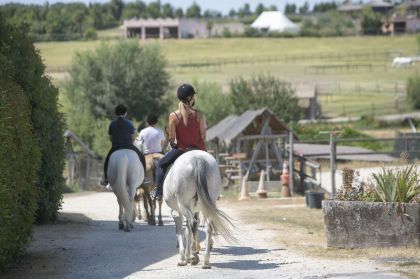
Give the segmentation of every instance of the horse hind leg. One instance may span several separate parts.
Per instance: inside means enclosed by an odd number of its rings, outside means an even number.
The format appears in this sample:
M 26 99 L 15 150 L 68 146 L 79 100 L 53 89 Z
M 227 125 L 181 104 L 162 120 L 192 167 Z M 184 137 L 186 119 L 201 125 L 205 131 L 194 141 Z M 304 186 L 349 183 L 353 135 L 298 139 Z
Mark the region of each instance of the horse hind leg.
M 185 256 L 184 238 L 183 227 L 182 229 L 183 223 L 183 217 L 182 215 L 178 213 L 177 215 L 173 214 L 173 218 L 175 223 L 176 229 L 176 234 L 179 247 L 180 262 L 179 260 L 178 265 L 179 266 L 183 266 L 187 265 L 187 262 Z
M 205 269 L 209 269 L 211 268 L 209 258 L 210 260 L 210 253 L 213 247 L 212 235 L 213 233 L 211 222 L 210 220 L 208 224 L 207 224 L 206 243 L 206 249 L 204 257 L 204 262 L 202 268 Z
M 162 219 L 162 205 L 163 201 L 161 200 L 157 203 L 159 203 L 159 209 L 158 220 L 158 224 L 159 226 L 163 226 L 164 225 Z

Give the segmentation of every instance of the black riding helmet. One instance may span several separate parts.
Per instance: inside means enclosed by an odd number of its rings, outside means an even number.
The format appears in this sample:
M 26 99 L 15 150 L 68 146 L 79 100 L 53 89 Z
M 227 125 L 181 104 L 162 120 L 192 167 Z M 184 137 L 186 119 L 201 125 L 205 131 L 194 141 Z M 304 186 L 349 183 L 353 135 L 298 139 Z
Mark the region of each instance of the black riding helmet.
M 194 94 L 198 94 L 197 93 L 191 84 L 183 84 L 177 88 L 177 96 L 179 100 L 185 103 L 187 102 L 187 98 L 194 95 Z

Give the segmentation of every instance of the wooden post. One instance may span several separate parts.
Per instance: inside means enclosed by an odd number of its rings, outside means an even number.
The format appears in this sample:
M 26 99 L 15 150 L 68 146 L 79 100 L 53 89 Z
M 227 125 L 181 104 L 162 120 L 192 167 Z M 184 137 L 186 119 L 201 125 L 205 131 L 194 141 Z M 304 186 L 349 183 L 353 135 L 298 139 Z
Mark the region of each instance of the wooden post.
M 331 193 L 334 198 L 335 192 L 336 194 L 335 180 L 335 176 L 336 158 L 336 144 L 334 138 L 334 133 L 332 132 L 330 132 L 330 164 L 331 182 Z
M 293 153 L 293 131 L 294 130 L 290 129 L 289 136 L 289 184 L 291 195 L 292 196 L 293 196 L 294 186 L 293 175 L 294 177 L 294 172 Z
M 269 168 L 269 150 L 267 141 L 265 141 L 265 155 L 266 165 L 266 169 L 267 181 L 270 181 Z

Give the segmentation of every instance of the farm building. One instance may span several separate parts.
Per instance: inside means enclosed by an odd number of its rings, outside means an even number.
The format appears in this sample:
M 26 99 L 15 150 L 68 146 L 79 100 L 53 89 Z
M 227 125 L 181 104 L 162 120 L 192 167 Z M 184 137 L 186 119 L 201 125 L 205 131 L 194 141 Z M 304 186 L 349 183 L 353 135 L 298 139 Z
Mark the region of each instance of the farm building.
M 276 11 L 265 11 L 259 15 L 257 19 L 251 24 L 251 27 L 258 29 L 262 31 L 271 32 L 279 32 L 296 33 L 299 31 L 299 27 L 287 18 L 282 12 Z
M 137 37 L 142 39 L 155 38 L 163 39 L 168 38 L 205 38 L 207 31 L 205 23 L 195 19 L 186 19 L 158 18 L 154 19 L 150 18 L 146 19 L 139 19 L 135 18 L 128 20 L 124 20 L 123 26 L 124 32 L 124 36 L 127 38 L 133 38 Z
M 267 174 L 280 171 L 285 157 L 285 145 L 287 140 L 290 136 L 290 131 L 283 122 L 274 115 L 272 111 L 267 108 L 263 108 L 258 110 L 248 110 L 239 116 L 235 115 L 228 116 L 217 124 L 206 131 L 206 140 L 213 149 L 216 157 L 219 161 L 223 162 L 226 158 L 237 162 L 239 174 L 241 178 L 243 174 L 242 170 L 246 170 L 246 175 L 255 175 L 260 169 L 265 169 Z M 223 155 L 229 156 L 223 159 Z
M 125 20 L 123 24 L 124 36 L 126 38 L 156 39 L 193 38 L 207 38 L 211 36 L 221 36 L 226 30 L 233 34 L 240 34 L 244 32 L 244 25 L 241 23 L 218 23 L 208 24 L 208 22 L 196 19 L 176 18 L 160 18 L 152 19 L 154 18 L 140 19 L 134 18 L 129 20 Z

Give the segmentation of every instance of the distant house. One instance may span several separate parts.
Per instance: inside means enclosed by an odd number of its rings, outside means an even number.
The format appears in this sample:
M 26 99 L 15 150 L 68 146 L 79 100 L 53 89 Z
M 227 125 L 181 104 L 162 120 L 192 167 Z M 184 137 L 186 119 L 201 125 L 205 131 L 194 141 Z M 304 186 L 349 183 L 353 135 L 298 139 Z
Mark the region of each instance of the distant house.
M 386 14 L 390 12 L 393 9 L 394 5 L 390 3 L 386 2 L 382 0 L 374 0 L 366 3 L 365 4 L 349 3 L 344 4 L 339 7 L 338 7 L 337 11 L 343 13 L 353 16 L 360 14 L 364 7 L 371 7 L 373 11 L 377 13 Z
M 251 27 L 267 32 L 280 32 L 295 33 L 299 32 L 299 26 L 294 23 L 287 18 L 282 12 L 276 11 L 265 11 L 259 15 L 255 21 L 251 25 Z
M 245 28 L 243 23 L 229 22 L 231 23 L 216 23 L 218 22 L 214 23 L 211 29 L 211 36 L 223 36 L 223 35 L 226 31 L 230 32 L 231 35 L 239 35 L 244 33 Z
M 151 19 L 153 18 L 141 19 L 134 18 L 129 20 L 124 20 L 123 27 L 125 38 L 133 38 L 135 37 L 143 39 L 154 38 L 164 39 L 169 38 L 206 38 L 208 34 L 206 27 L 206 23 L 196 19 L 170 18 L 161 18 Z
M 415 1 L 407 1 L 399 5 L 394 8 L 394 12 L 389 22 L 386 23 L 388 27 L 388 31 L 393 34 L 404 33 L 415 33 L 420 32 L 420 0 Z

